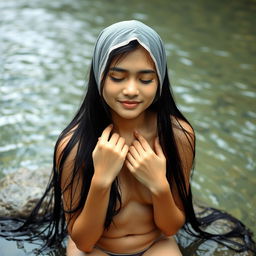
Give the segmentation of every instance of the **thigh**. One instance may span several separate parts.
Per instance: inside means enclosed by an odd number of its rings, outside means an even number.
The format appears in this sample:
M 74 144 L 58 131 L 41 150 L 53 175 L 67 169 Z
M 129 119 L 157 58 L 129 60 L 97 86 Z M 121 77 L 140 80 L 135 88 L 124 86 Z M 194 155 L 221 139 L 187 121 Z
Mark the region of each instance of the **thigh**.
M 92 252 L 88 253 L 83 252 L 78 249 L 72 239 L 69 237 L 67 245 L 66 254 L 66 256 L 107 256 L 107 254 L 103 252 L 98 249 L 94 248 Z
M 174 237 L 165 237 L 160 240 L 156 241 L 143 255 L 144 256 L 170 256 L 182 256 L 178 246 Z

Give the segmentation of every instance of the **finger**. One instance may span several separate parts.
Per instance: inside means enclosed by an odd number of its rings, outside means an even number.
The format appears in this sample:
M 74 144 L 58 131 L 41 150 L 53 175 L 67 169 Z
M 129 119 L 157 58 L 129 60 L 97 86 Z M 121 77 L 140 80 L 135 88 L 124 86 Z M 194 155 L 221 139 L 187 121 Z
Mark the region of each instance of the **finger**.
M 135 159 L 139 159 L 140 157 L 139 153 L 138 152 L 134 146 L 130 146 L 129 151 Z
M 145 151 L 141 144 L 138 140 L 134 140 L 132 144 L 133 147 L 134 145 L 134 147 L 139 154 L 139 155 L 143 155 L 143 154 Z
M 112 135 L 109 140 L 110 143 L 114 146 L 117 144 L 118 140 L 120 137 L 117 133 L 116 133 L 112 134 Z
M 156 153 L 159 157 L 164 156 L 164 154 L 162 148 L 160 144 L 159 139 L 157 136 L 155 139 L 155 143 L 154 144 Z
M 132 154 L 128 152 L 127 155 L 127 159 L 132 166 L 134 167 L 137 162 L 136 161 L 132 155 Z
M 129 149 L 128 145 L 125 144 L 122 149 L 121 151 L 121 155 L 125 158 L 127 155 Z
M 151 150 L 151 148 L 147 141 L 138 131 L 134 131 L 134 134 L 136 138 L 140 143 L 145 151 Z
M 113 128 L 113 125 L 112 124 L 108 126 L 104 129 L 100 138 L 101 141 L 103 141 L 107 142 L 109 138 L 111 132 Z
M 125 163 L 127 167 L 130 171 L 130 172 L 134 173 L 135 171 L 134 167 L 132 166 L 128 160 L 126 160 Z
M 119 151 L 121 151 L 123 147 L 125 144 L 125 139 L 123 137 L 119 137 L 117 142 L 116 145 L 116 149 Z

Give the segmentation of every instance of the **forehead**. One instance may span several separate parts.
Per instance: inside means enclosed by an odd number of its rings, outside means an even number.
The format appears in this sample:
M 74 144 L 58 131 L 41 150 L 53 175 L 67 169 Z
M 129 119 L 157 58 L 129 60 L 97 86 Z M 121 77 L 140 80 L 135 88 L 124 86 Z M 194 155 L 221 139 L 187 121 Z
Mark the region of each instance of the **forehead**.
M 141 68 L 146 69 L 144 68 L 149 68 L 155 70 L 156 70 L 154 61 L 153 60 L 147 50 L 142 47 L 143 46 L 138 46 L 135 50 L 116 56 L 113 60 L 110 66 L 110 67 L 119 66 L 117 67 L 137 69 Z

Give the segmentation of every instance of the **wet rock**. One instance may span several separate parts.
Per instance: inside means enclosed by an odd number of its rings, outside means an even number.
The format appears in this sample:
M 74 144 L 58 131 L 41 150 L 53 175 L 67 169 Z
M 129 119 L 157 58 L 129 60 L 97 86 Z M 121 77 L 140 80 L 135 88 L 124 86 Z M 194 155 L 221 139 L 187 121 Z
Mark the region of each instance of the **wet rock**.
M 44 169 L 33 171 L 23 168 L 16 172 L 5 176 L 4 178 L 0 180 L 0 216 L 16 217 L 20 217 L 27 216 L 33 208 L 42 195 L 46 187 L 50 174 L 50 170 Z

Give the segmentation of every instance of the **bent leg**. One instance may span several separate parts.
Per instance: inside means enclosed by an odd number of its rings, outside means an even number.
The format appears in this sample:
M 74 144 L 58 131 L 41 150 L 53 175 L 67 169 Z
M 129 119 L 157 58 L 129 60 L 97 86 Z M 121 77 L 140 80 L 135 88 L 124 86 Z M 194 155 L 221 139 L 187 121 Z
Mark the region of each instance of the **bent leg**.
M 169 255 L 174 256 L 182 256 L 176 241 L 174 237 L 165 237 L 160 240 L 156 241 L 143 255 L 144 256 L 165 256 Z
M 106 256 L 108 255 L 98 249 L 94 248 L 92 252 L 88 253 L 83 252 L 78 249 L 75 244 L 73 240 L 69 237 L 67 245 L 66 254 L 66 256 L 88 256 L 86 255 L 91 256 Z

